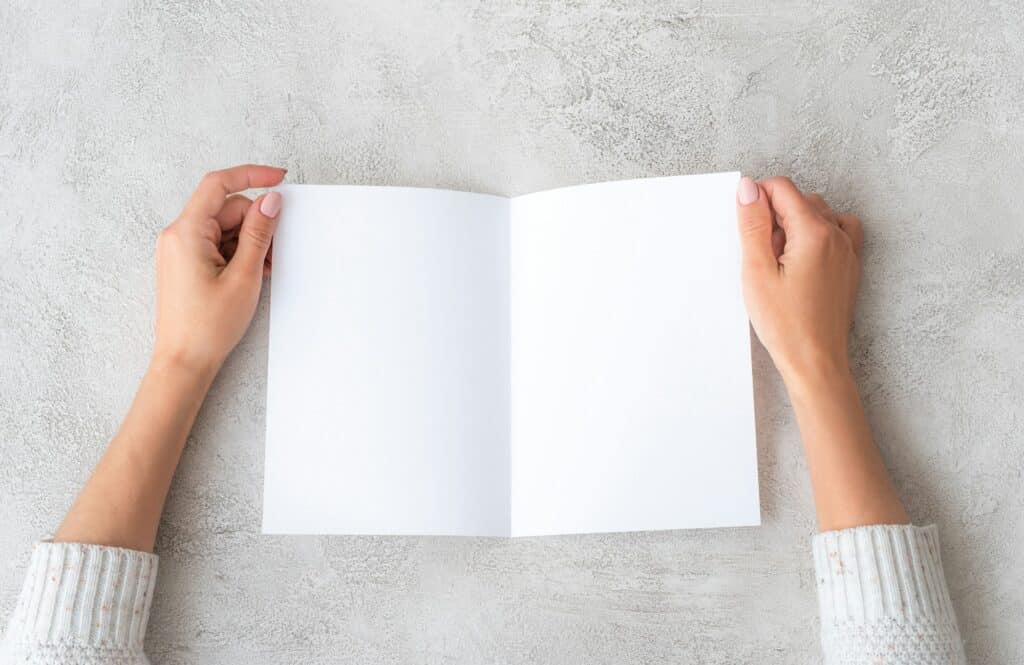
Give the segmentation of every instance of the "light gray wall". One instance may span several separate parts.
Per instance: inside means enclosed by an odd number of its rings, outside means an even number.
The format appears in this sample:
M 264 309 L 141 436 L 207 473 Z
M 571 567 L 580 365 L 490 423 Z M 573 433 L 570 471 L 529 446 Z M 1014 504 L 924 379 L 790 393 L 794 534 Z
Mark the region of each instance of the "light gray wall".
M 379 2 L 304 5 L 292 2 L 93 3 L 74 11 L 17 0 L 0 4 L 0 611 L 10 612 L 33 541 L 51 532 L 118 424 L 146 362 L 151 336 L 154 241 L 205 169 L 251 160 L 286 165 L 292 181 L 437 186 L 510 194 L 581 182 L 738 168 L 755 175 L 783 173 L 865 219 L 867 234 L 865 281 L 854 336 L 855 365 L 877 437 L 915 520 L 940 524 L 944 562 L 973 663 L 1022 662 L 1024 401 L 1024 11 L 1017 0 L 820 3 L 808 0 L 789 2 Z M 751 529 L 548 538 L 517 541 L 414 538 L 292 538 L 259 536 L 267 316 L 265 299 L 251 330 L 215 384 L 182 461 L 160 534 L 161 572 L 147 643 L 155 663 L 392 663 L 814 662 L 818 659 L 816 603 L 808 540 L 815 527 L 806 470 L 787 400 L 764 351 L 754 347 L 764 527 Z

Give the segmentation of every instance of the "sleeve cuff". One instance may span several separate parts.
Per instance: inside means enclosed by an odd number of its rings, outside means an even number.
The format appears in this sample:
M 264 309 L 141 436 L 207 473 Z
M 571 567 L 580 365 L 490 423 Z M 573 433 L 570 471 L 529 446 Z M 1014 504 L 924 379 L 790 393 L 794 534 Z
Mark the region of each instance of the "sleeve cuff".
M 116 649 L 141 650 L 149 615 L 157 570 L 158 557 L 153 554 L 118 548 L 86 544 L 41 542 L 34 549 L 25 581 L 6 638 L 36 644 L 77 643 Z
M 924 527 L 908 525 L 877 525 L 820 533 L 813 538 L 813 548 L 818 587 L 822 625 L 825 630 L 851 624 L 874 623 L 891 619 L 956 624 L 940 558 L 937 528 L 933 525 Z

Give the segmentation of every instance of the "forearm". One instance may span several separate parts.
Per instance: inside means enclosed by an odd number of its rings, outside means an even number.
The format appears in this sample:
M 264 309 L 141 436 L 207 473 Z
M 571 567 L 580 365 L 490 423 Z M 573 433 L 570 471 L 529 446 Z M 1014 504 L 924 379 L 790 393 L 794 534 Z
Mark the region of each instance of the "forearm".
M 846 367 L 833 367 L 786 376 L 786 383 L 792 401 L 802 438 L 812 483 L 819 526 L 822 532 L 872 524 L 903 524 L 909 521 L 877 447 L 874 443 L 854 379 Z
M 802 436 L 821 531 L 813 540 L 825 663 L 964 663 L 963 652 L 942 573 L 935 527 L 921 529 L 907 525 L 907 516 L 874 442 L 847 360 L 848 338 L 859 280 L 863 233 L 859 218 L 834 212 L 818 194 L 803 195 L 789 179 L 773 178 L 759 184 L 743 177 L 737 192 L 737 216 L 743 253 L 744 295 L 753 326 L 785 380 Z
M 142 551 L 152 551 L 159 520 L 170 484 L 191 427 L 215 373 L 211 370 L 199 370 L 157 359 L 150 366 L 124 422 L 56 533 L 55 540 L 115 546 Z

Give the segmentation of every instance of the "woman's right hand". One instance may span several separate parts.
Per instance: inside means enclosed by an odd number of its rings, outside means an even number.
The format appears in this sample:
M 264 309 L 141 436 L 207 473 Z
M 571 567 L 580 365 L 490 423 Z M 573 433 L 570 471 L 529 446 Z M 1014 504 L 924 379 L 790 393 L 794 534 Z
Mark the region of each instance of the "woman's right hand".
M 737 214 L 742 251 L 742 284 L 749 317 L 759 339 L 768 351 L 787 384 L 821 376 L 845 376 L 848 372 L 847 343 L 860 276 L 860 253 L 863 243 L 862 228 L 858 217 L 834 212 L 819 195 L 802 193 L 787 177 L 774 177 L 758 182 L 744 176 L 737 187 Z
M 863 242 L 860 222 L 855 216 L 837 214 L 816 194 L 805 195 L 787 178 L 775 177 L 757 183 L 746 177 L 740 180 L 737 195 L 737 214 L 742 250 L 742 281 L 750 322 L 785 380 L 804 444 L 821 530 L 833 530 L 873 524 L 901 524 L 909 521 L 872 437 L 848 363 L 847 343 L 860 276 L 859 256 Z

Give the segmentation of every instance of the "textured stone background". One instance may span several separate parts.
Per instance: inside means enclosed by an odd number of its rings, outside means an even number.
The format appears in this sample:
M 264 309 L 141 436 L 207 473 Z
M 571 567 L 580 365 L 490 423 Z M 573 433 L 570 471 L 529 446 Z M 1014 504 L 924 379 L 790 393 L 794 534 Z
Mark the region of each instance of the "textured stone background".
M 1024 78 L 1024 10 L 1017 0 L 819 3 L 797 2 L 380 2 L 317 4 L 257 2 L 90 2 L 73 11 L 16 0 L 0 3 L 0 612 L 10 612 L 33 542 L 54 528 L 127 407 L 151 345 L 154 241 L 205 169 L 251 160 L 286 165 L 292 181 L 439 186 L 508 194 L 589 181 L 739 168 L 753 174 L 784 173 L 864 218 L 867 227 L 866 274 L 854 341 L 856 368 L 876 434 L 915 520 L 939 523 L 952 594 L 973 663 L 1024 662 L 1024 541 L 1024 407 Z M 816 603 L 808 539 L 815 529 L 807 475 L 786 397 L 762 348 L 754 348 L 764 527 L 754 529 L 500 540 L 259 536 L 267 315 L 265 300 L 251 331 L 219 377 L 189 441 L 162 525 L 160 583 L 146 644 L 156 663 L 435 663 L 814 662 L 818 659 Z

